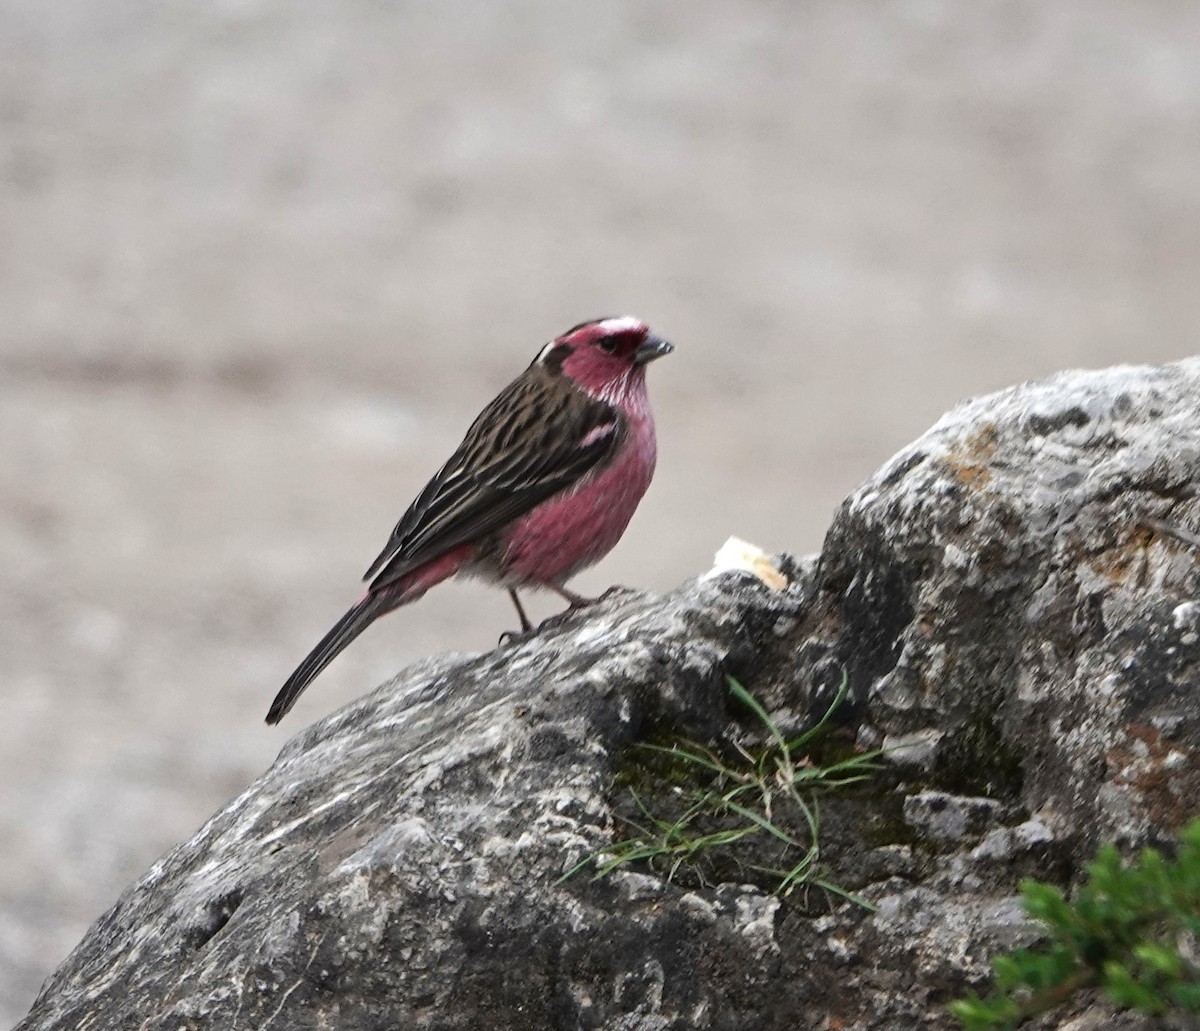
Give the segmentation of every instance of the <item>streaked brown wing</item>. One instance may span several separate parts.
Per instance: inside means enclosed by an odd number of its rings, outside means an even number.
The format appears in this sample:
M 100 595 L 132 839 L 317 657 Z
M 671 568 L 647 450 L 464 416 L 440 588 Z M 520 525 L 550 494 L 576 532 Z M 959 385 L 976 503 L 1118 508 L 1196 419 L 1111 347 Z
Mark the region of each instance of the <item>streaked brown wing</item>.
M 414 568 L 452 548 L 490 534 L 610 460 L 625 433 L 625 419 L 618 409 L 587 396 L 562 375 L 536 363 L 492 401 L 474 422 L 459 447 L 399 520 L 385 547 L 364 576 L 374 591 L 400 578 Z

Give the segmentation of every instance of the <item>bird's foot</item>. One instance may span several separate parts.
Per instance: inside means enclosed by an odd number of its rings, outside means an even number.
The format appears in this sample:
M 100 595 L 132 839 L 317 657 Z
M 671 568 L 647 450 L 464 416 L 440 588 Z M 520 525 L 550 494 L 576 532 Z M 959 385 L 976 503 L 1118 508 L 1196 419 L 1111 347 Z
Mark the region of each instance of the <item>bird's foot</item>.
M 520 601 L 515 589 L 510 588 L 508 592 L 518 614 L 521 624 L 521 631 L 507 631 L 500 636 L 498 643 L 500 647 L 519 643 L 531 636 L 534 629 Z
M 623 593 L 627 593 L 630 589 L 616 585 L 603 592 L 600 596 L 593 598 L 584 597 L 559 586 L 555 586 L 551 588 L 568 602 L 568 607 L 562 611 L 544 620 L 538 627 L 539 632 L 546 629 L 551 629 L 561 625 L 570 617 L 582 610 L 600 604 L 614 596 Z
M 578 611 L 590 604 L 594 604 L 594 600 L 584 599 L 584 605 L 570 605 L 565 609 L 544 619 L 535 628 L 507 631 L 500 636 L 498 646 L 505 647 L 516 646 L 536 637 L 544 631 L 552 630 L 560 626 Z
M 634 589 L 626 587 L 622 585 L 613 585 L 604 591 L 599 597 L 594 600 L 594 604 L 606 601 L 613 597 L 623 594 L 637 593 Z
M 590 607 L 606 600 L 616 594 L 627 592 L 629 589 L 619 585 L 614 585 L 595 598 L 588 598 L 571 591 L 560 585 L 545 585 L 568 602 L 569 610 L 576 610 Z
M 601 603 L 619 594 L 629 593 L 630 589 L 620 585 L 614 585 L 595 598 L 589 598 L 578 594 L 558 585 L 545 585 L 569 603 L 567 608 L 541 621 L 535 630 L 526 617 L 523 609 L 514 596 L 514 601 L 523 624 L 521 630 L 507 631 L 500 636 L 498 645 L 504 647 L 520 644 L 544 631 L 554 629 L 562 625 L 577 612 Z
M 538 631 L 556 628 L 561 625 L 574 613 L 597 604 L 602 599 L 598 598 L 588 598 L 573 592 L 561 585 L 555 584 L 546 584 L 545 586 L 568 602 L 568 606 L 565 610 L 549 617 L 539 624 Z
M 578 610 L 585 606 L 578 606 L 572 605 L 558 613 L 552 615 L 543 620 L 539 625 L 536 632 L 540 634 L 545 631 L 555 629 L 566 623 Z
M 571 591 L 560 585 L 552 584 L 548 584 L 547 587 L 552 591 L 568 602 L 568 611 L 585 608 L 595 603 L 599 599 L 590 599 Z

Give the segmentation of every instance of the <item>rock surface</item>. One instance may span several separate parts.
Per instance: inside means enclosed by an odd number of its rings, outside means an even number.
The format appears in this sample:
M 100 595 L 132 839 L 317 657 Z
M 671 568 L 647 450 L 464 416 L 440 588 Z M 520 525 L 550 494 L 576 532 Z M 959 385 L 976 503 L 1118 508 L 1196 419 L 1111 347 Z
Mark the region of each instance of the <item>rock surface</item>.
M 784 564 L 793 585 L 779 593 L 740 573 L 687 584 L 664 598 L 623 592 L 536 635 L 482 655 L 433 658 L 293 739 L 262 778 L 130 888 L 46 984 L 21 1030 L 64 1028 L 713 1028 L 910 1029 L 952 1027 L 943 1004 L 985 978 L 992 953 L 1033 939 L 1015 896 L 1018 878 L 1032 874 L 1070 883 L 1101 839 L 1129 846 L 1168 839 L 1199 798 L 1200 556 L 1152 522 L 1188 526 L 1200 477 L 1200 362 L 1066 374 L 960 405 L 844 502 L 817 561 Z M 822 845 L 827 876 L 875 903 L 874 913 L 814 889 L 777 897 L 750 876 L 675 877 L 644 867 L 559 879 L 620 832 L 621 776 L 644 739 L 743 740 L 755 727 L 728 699 L 725 676 L 737 676 L 790 731 L 826 708 L 845 674 L 852 701 L 835 715 L 865 742 L 893 749 L 869 789 L 825 802 Z M 1039 1026 L 1143 1026 L 1088 999 Z
M 576 586 L 588 594 L 620 582 L 666 591 L 693 573 L 731 530 L 770 546 L 814 553 L 838 503 L 890 453 L 919 434 L 957 399 L 1072 365 L 1170 361 L 1195 352 L 1200 277 L 1200 4 L 1030 0 L 647 4 L 645 0 L 374 3 L 10 0 L 0 5 L 0 561 L 4 709 L 0 741 L 0 1029 L 17 1024 L 48 975 L 125 886 L 266 768 L 290 733 L 262 725 L 260 704 L 354 596 L 355 581 L 411 497 L 458 442 L 470 420 L 552 333 L 588 315 L 632 309 L 681 346 L 651 385 L 663 451 L 654 486 L 620 547 Z M 504 595 L 469 584 L 446 586 L 355 643 L 295 715 L 309 724 L 428 654 L 488 647 L 510 622 Z

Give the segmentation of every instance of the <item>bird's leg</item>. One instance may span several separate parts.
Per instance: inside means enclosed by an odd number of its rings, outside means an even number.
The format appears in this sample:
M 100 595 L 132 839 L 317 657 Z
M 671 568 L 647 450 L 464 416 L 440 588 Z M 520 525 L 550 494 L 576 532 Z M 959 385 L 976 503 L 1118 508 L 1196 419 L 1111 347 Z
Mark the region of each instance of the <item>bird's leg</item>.
M 600 599 L 587 598 L 576 593 L 559 584 L 547 582 L 540 585 L 557 594 L 568 603 L 568 608 L 557 614 L 550 616 L 540 624 L 538 630 L 540 631 L 560 626 L 572 613 L 596 604 Z
M 573 610 L 588 607 L 596 603 L 601 599 L 592 599 L 584 597 L 569 590 L 560 584 L 548 583 L 544 585 L 569 603 L 569 608 Z
M 533 626 L 522 606 L 515 589 L 509 588 L 508 592 L 512 600 L 518 614 L 520 620 L 522 633 L 528 633 L 533 630 Z
M 568 603 L 567 609 L 542 621 L 537 628 L 538 632 L 556 627 L 562 624 L 565 619 L 574 612 L 593 605 L 602 600 L 601 598 L 588 598 L 571 591 L 562 585 L 547 582 L 539 585 L 556 593 Z M 533 628 L 519 600 L 515 590 L 510 588 L 509 593 L 520 617 L 522 626 L 522 633 L 506 632 L 500 639 L 501 645 L 513 642 L 531 632 Z M 606 592 L 605 597 L 611 592 Z
M 522 605 L 515 589 L 509 588 L 508 592 L 513 602 L 520 620 L 521 626 L 520 631 L 512 630 L 502 633 L 498 642 L 499 646 L 505 646 L 518 643 L 527 638 L 533 632 L 533 626 Z

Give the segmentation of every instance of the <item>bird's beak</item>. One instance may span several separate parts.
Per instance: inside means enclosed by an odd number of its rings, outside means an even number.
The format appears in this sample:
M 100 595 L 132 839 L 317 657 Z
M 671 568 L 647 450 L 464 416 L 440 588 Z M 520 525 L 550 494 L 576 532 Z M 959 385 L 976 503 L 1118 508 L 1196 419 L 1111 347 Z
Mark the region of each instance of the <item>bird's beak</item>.
M 653 334 L 649 334 L 633 352 L 633 361 L 639 365 L 644 365 L 670 353 L 674 350 L 674 346 L 666 340 Z

